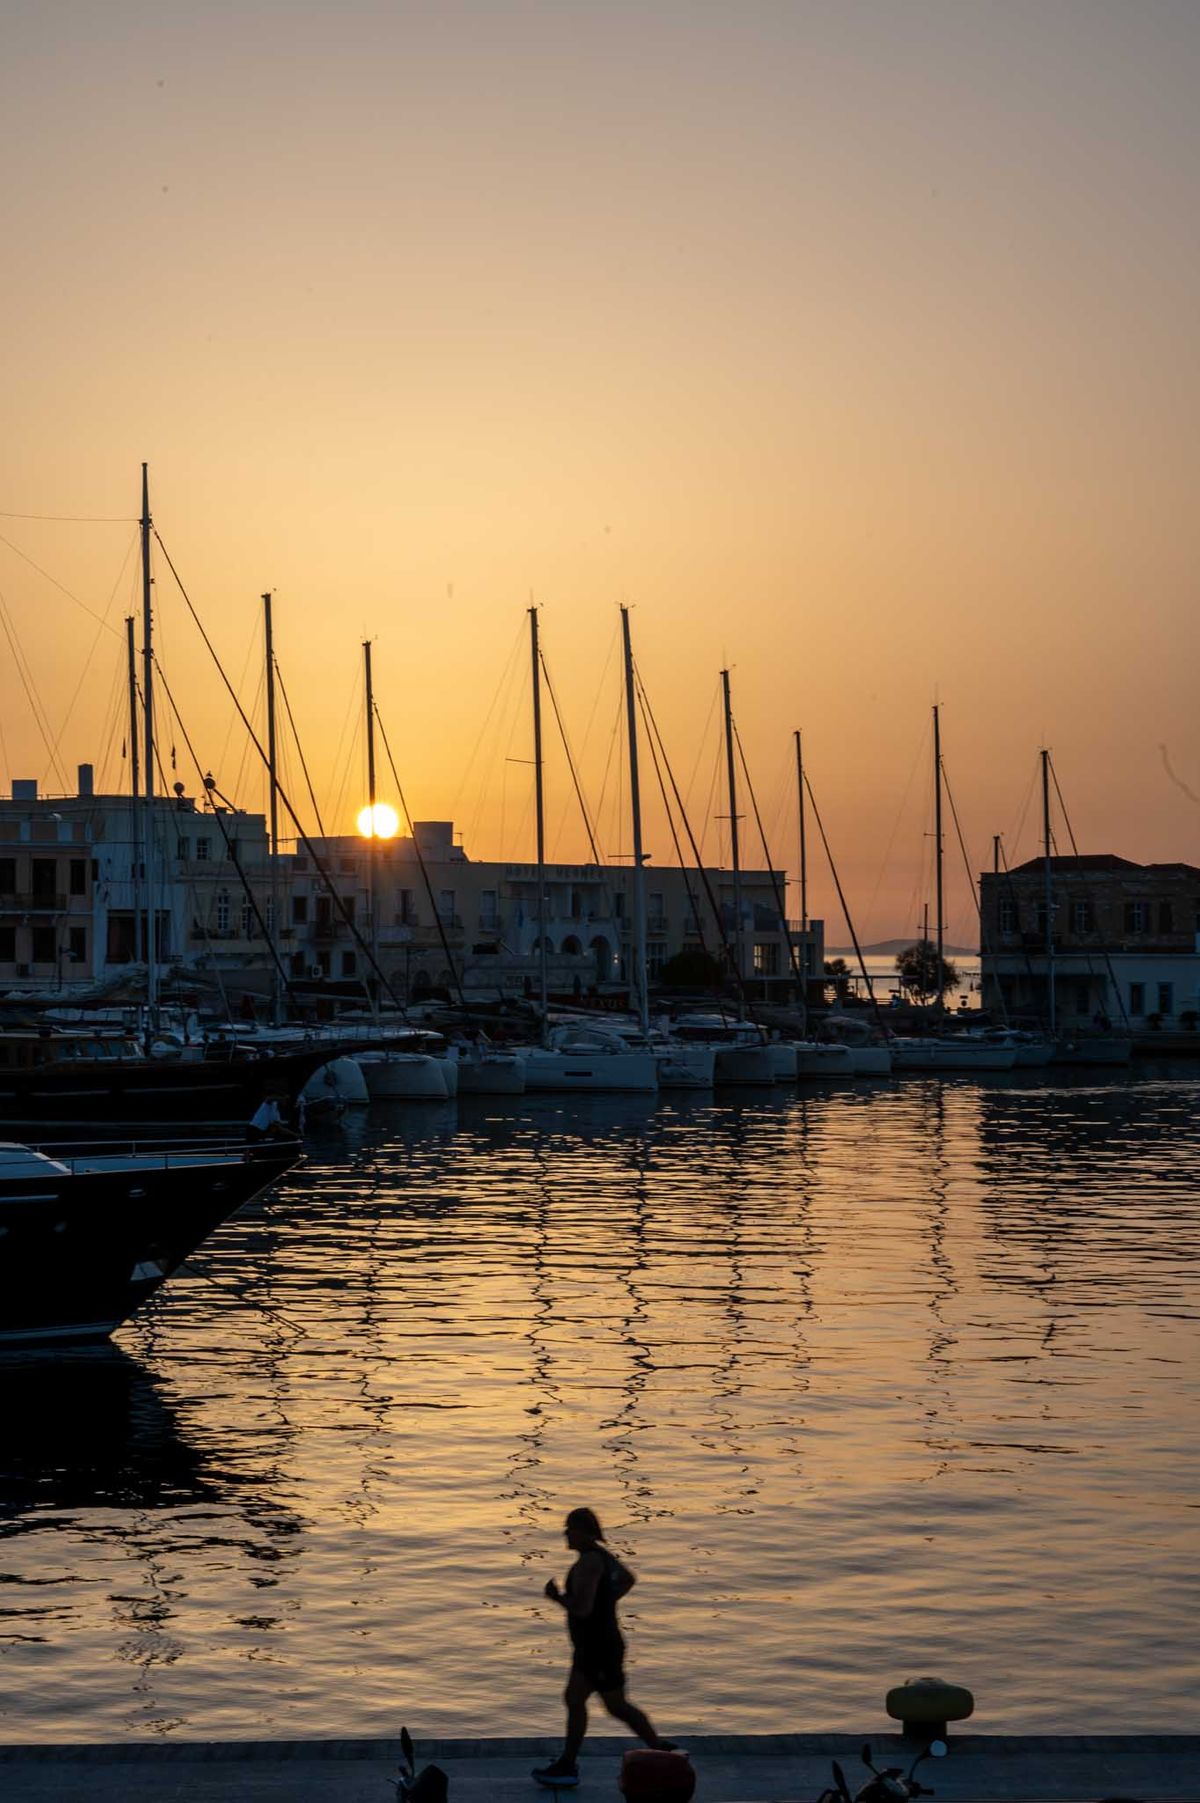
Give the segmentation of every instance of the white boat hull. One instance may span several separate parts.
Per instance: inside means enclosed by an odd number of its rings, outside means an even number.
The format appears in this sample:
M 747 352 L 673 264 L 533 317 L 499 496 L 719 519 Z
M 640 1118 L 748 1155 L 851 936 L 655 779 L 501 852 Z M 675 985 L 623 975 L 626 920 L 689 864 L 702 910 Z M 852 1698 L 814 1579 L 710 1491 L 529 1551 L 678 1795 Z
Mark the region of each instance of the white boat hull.
M 867 1045 L 849 1047 L 853 1063 L 853 1075 L 858 1076 L 890 1076 L 892 1072 L 892 1057 L 886 1046 Z
M 714 1085 L 716 1056 L 714 1048 L 698 1044 L 675 1043 L 668 1046 L 654 1048 L 659 1087 L 677 1089 L 708 1089 Z
M 1017 1060 L 1013 1047 L 971 1043 L 956 1044 L 952 1041 L 905 1041 L 897 1038 L 891 1045 L 893 1069 L 899 1072 L 982 1071 L 1000 1071 L 1012 1069 Z
M 715 1082 L 719 1085 L 771 1085 L 775 1080 L 770 1050 L 766 1044 L 717 1047 L 715 1059 Z
M 308 1081 L 301 1092 L 301 1099 L 307 1108 L 319 1108 L 331 1105 L 365 1105 L 369 1100 L 369 1094 L 363 1074 L 356 1060 L 350 1057 L 339 1057 L 320 1067 Z
M 798 1072 L 797 1048 L 794 1043 L 782 1041 L 768 1042 L 767 1049 L 770 1058 L 771 1080 L 778 1083 L 795 1083 Z
M 356 1061 L 360 1065 L 371 1101 L 404 1099 L 425 1100 L 446 1100 L 448 1096 L 444 1061 L 423 1054 L 381 1052 L 361 1054 Z
M 526 1083 L 523 1063 L 516 1055 L 498 1054 L 480 1057 L 462 1056 L 458 1062 L 458 1085 L 460 1094 L 520 1095 L 525 1092 Z
M 856 1055 L 848 1046 L 809 1042 L 796 1044 L 797 1064 L 797 1073 L 800 1080 L 849 1078 L 856 1074 Z
M 537 1047 L 521 1054 L 526 1090 L 564 1092 L 640 1092 L 657 1090 L 658 1081 L 655 1057 L 650 1052 L 578 1052 L 544 1051 Z

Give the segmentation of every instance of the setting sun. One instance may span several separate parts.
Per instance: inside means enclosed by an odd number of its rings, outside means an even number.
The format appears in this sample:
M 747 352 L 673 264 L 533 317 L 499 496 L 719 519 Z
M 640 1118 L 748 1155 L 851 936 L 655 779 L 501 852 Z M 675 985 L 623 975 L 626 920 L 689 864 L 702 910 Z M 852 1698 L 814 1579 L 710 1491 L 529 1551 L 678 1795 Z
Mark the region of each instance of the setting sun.
M 377 802 L 373 809 L 368 805 L 361 810 L 357 818 L 357 829 L 361 836 L 389 839 L 395 836 L 399 827 L 399 817 L 397 812 L 389 803 Z

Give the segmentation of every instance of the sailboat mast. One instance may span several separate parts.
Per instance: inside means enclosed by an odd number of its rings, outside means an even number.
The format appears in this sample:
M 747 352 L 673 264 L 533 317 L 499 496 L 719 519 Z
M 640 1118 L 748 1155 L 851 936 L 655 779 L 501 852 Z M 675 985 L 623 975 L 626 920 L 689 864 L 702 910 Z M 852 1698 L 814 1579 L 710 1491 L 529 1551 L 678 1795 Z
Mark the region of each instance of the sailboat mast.
M 539 961 L 539 991 L 542 1020 L 542 1035 L 545 1042 L 547 1030 L 548 998 L 548 969 L 547 965 L 543 770 L 538 610 L 536 606 L 529 606 L 531 645 L 535 788 L 537 889 L 537 918 Z
M 944 986 L 943 982 L 944 960 L 944 856 L 942 806 L 942 771 L 940 741 L 940 708 L 936 703 L 933 708 L 933 744 L 935 811 L 936 921 L 936 967 L 937 1007 L 940 1013 L 944 1004 Z
M 143 958 L 144 931 L 142 886 L 140 812 L 141 808 L 140 781 L 139 730 L 137 692 L 135 634 L 135 616 L 126 617 L 127 674 L 128 686 L 131 797 L 131 889 L 134 926 L 134 955 L 139 964 Z
M 743 959 L 740 866 L 734 748 L 729 670 L 721 670 L 723 696 L 729 809 L 730 813 L 731 855 L 734 904 L 734 950 L 736 974 L 740 983 L 743 973 Z
M 273 942 L 277 943 L 280 929 L 279 910 L 278 860 L 279 854 L 275 671 L 273 636 L 272 595 L 268 592 L 262 595 L 263 606 L 267 720 L 269 795 L 270 911 L 270 930 Z M 278 1026 L 282 1015 L 282 997 L 277 957 L 272 956 L 272 1020 Z
M 635 951 L 635 977 L 639 1022 L 643 1036 L 649 1033 L 647 949 L 647 928 L 644 861 L 642 835 L 634 674 L 628 608 L 624 605 L 620 608 L 623 639 L 633 843 L 633 884 Z
M 1040 754 L 1041 760 L 1044 847 L 1044 896 L 1046 975 L 1048 1004 L 1047 1018 L 1050 1035 L 1054 1037 L 1056 1030 L 1056 1011 L 1054 949 L 1052 910 L 1052 846 L 1049 789 L 1049 751 L 1043 748 Z
M 804 773 L 801 732 L 798 728 L 794 733 L 797 777 L 799 843 L 799 890 L 803 969 L 806 978 L 811 974 L 808 943 L 807 872 L 806 839 L 806 813 L 804 783 Z
M 144 816 L 146 932 L 147 1002 L 152 1025 L 157 1008 L 158 988 L 155 874 L 153 674 L 152 625 L 151 520 L 148 489 L 148 464 L 142 463 L 142 508 L 140 522 L 142 573 L 143 628 Z
M 371 642 L 363 641 L 369 821 L 368 852 L 368 886 L 369 940 L 372 964 L 370 993 L 377 1003 L 377 980 L 378 958 L 376 890 L 377 883 L 376 778 L 374 729 L 375 725 L 371 652 Z

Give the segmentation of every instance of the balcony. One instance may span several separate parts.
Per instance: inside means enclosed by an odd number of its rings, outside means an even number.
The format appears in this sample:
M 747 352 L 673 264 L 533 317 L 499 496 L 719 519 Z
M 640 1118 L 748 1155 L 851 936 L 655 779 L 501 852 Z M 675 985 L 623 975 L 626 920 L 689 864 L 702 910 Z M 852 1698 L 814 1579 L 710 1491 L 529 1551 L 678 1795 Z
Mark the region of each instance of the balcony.
M 69 899 L 66 894 L 57 892 L 19 893 L 0 894 L 0 914 L 58 913 L 67 911 Z M 87 898 L 82 896 L 74 898 L 86 905 Z

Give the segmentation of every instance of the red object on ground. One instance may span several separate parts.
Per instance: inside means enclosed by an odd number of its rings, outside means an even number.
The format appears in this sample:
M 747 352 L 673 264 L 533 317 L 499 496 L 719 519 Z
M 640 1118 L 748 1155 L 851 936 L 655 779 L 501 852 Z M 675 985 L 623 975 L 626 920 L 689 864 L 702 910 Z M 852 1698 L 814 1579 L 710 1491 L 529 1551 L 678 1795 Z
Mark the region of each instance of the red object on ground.
M 624 1754 L 619 1787 L 629 1803 L 686 1803 L 695 1794 L 696 1776 L 686 1753 L 648 1749 L 633 1749 Z

